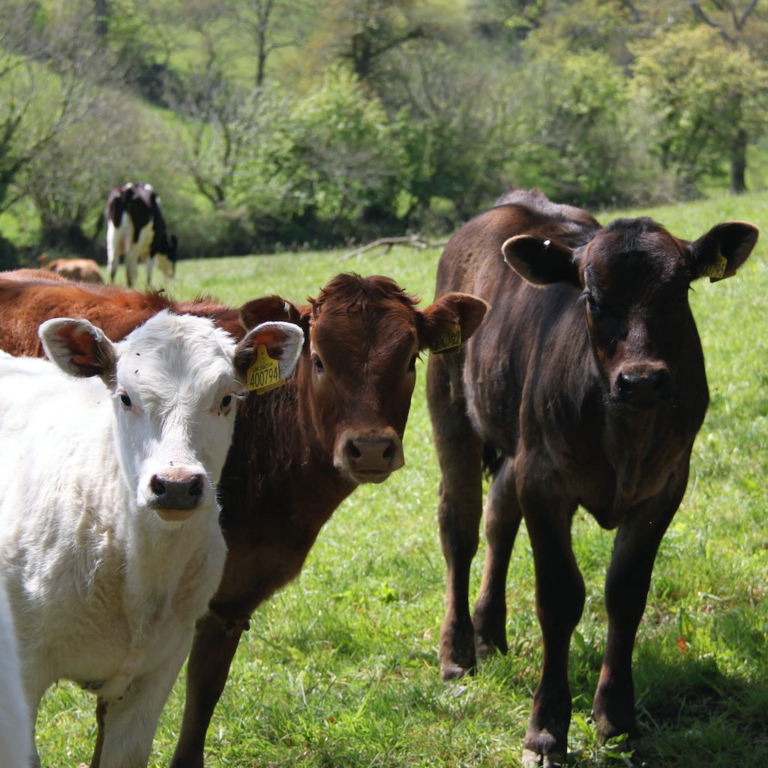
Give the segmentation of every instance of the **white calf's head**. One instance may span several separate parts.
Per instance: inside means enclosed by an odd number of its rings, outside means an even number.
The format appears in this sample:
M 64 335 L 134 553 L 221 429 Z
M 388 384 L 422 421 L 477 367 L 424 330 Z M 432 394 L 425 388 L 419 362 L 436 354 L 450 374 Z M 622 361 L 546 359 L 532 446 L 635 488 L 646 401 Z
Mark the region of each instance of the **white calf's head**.
M 110 341 L 102 331 L 83 319 L 52 319 L 40 325 L 39 334 L 48 357 L 65 372 L 76 377 L 100 377 L 112 394 L 117 452 L 129 495 L 139 509 L 153 509 L 164 522 L 182 522 L 196 511 L 209 511 L 215 507 L 214 485 L 219 479 L 232 436 L 237 399 L 245 390 L 245 377 L 261 346 L 271 358 L 278 361 L 281 378 L 291 374 L 303 345 L 303 332 L 295 325 L 280 322 L 264 323 L 251 329 L 239 344 L 206 318 L 172 314 L 164 310 L 116 344 Z

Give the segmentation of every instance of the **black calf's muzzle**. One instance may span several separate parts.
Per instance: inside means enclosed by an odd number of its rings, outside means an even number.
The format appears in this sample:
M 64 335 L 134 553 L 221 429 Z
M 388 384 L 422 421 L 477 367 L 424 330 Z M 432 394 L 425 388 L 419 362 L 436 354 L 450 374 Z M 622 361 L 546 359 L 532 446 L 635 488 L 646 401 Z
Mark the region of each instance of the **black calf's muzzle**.
M 641 373 L 623 372 L 618 375 L 616 383 L 616 399 L 625 404 L 635 407 L 651 407 L 671 397 L 674 391 L 672 377 L 667 369 L 663 368 L 647 373 Z

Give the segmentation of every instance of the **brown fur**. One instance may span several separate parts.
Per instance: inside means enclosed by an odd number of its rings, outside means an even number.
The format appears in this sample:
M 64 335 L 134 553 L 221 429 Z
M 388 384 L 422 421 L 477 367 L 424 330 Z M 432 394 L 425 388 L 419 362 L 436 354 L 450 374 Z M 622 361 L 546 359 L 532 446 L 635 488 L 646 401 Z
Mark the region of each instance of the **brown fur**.
M 415 377 L 415 356 L 453 325 L 460 324 L 464 340 L 469 338 L 481 322 L 488 307 L 481 299 L 452 293 L 422 311 L 415 307 L 415 301 L 388 278 L 339 275 L 309 305 L 297 307 L 274 295 L 251 301 L 237 312 L 204 300 L 177 303 L 159 294 L 141 294 L 124 288 L 66 285 L 38 280 L 22 283 L 0 276 L 0 347 L 12 353 L 40 353 L 35 328 L 46 317 L 76 315 L 101 326 L 114 339 L 162 308 L 211 316 L 230 332 L 245 332 L 232 324 L 241 315 L 249 325 L 268 320 L 284 320 L 302 325 L 307 340 L 293 376 L 283 387 L 260 397 L 252 393 L 241 402 L 232 447 L 219 484 L 222 507 L 221 521 L 229 551 L 224 576 L 207 615 L 200 619 L 188 665 L 187 700 L 181 735 L 172 765 L 202 767 L 206 730 L 224 686 L 240 635 L 256 607 L 298 574 L 320 530 L 339 504 L 363 481 L 381 482 L 402 463 L 402 443 Z
M 104 282 L 97 262 L 90 259 L 56 259 L 46 265 L 45 269 L 50 272 L 70 280 L 96 284 L 100 284 Z
M 580 617 L 585 597 L 584 586 L 571 548 L 570 523 L 580 504 L 605 528 L 618 529 L 606 583 L 608 639 L 593 711 L 602 738 L 625 734 L 637 738 L 631 660 L 635 634 L 642 615 L 656 551 L 685 491 L 692 444 L 706 412 L 708 394 L 702 350 L 687 298 L 690 281 L 707 270 L 721 251 L 728 263 L 724 276 L 732 275 L 753 249 L 758 231 L 749 224 L 721 223 L 693 244 L 677 239 L 650 219 L 620 220 L 603 229 L 587 212 L 551 203 L 539 192 L 516 191 L 500 205 L 468 222 L 449 242 L 439 263 L 436 296 L 463 290 L 485 298 L 492 306 L 486 321 L 459 355 L 431 357 L 428 372 L 428 398 L 442 474 L 439 507 L 440 532 L 448 569 L 448 592 L 440 648 L 443 678 L 459 677 L 474 667 L 477 654 L 507 649 L 505 592 L 508 563 L 520 521 L 524 518 L 533 549 L 537 584 L 537 608 L 545 647 L 543 668 L 524 745 L 524 766 L 564 760 L 571 705 L 567 671 L 569 639 Z M 468 604 L 470 564 L 478 546 L 478 529 L 482 513 L 482 461 L 495 472 L 485 508 L 487 548 L 484 577 L 471 619 Z

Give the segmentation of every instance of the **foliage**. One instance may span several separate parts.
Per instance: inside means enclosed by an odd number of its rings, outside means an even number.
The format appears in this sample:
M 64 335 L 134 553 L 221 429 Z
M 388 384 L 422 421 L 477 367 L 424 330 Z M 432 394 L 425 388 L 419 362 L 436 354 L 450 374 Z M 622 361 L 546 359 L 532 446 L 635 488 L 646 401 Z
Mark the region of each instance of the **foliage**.
M 607 205 L 677 199 L 724 187 L 727 167 L 735 193 L 766 176 L 751 165 L 761 162 L 767 74 L 762 62 L 768 47 L 768 16 L 758 3 L 734 0 L 679 3 L 672 0 L 472 0 L 459 4 L 438 0 L 202 0 L 144 3 L 134 0 L 11 0 L 0 5 L 0 208 L 25 219 L 30 205 L 37 211 L 37 242 L 104 253 L 104 240 L 93 236 L 110 185 L 130 179 L 151 182 L 163 195 L 166 218 L 180 236 L 184 255 L 270 251 L 283 245 L 331 244 L 418 231 L 447 232 L 494 201 L 510 184 L 540 186 L 558 201 Z
M 518 186 L 539 186 L 555 199 L 573 201 L 579 204 L 604 205 L 622 201 L 643 199 L 651 191 L 643 189 L 655 181 L 646 171 L 638 128 L 643 126 L 632 123 L 633 114 L 628 110 L 626 81 L 621 72 L 604 53 L 593 51 L 570 52 L 563 46 L 530 44 L 525 67 L 527 76 L 537 84 L 536 89 L 530 89 L 527 78 L 514 84 L 514 154 L 510 164 L 510 176 Z
M 658 35 L 655 39 L 633 47 L 636 57 L 632 87 L 636 97 L 657 112 L 659 122 L 654 134 L 663 165 L 676 173 L 685 194 L 694 193 L 702 177 L 720 172 L 741 130 L 754 137 L 763 134 L 765 110 L 768 105 L 768 69 L 744 47 L 731 48 L 714 32 L 703 26 L 692 29 L 682 29 Z
M 393 82 L 381 95 L 384 100 L 392 105 L 402 105 L 395 114 L 395 131 L 407 153 L 406 185 L 400 201 L 406 221 L 413 227 L 426 226 L 441 229 L 452 229 L 487 205 L 507 186 L 505 170 L 513 149 L 511 129 L 514 104 L 510 97 L 508 84 L 496 67 L 481 60 L 469 65 L 465 58 L 459 59 L 449 47 L 439 43 L 433 45 L 413 44 L 400 50 L 388 69 Z
M 251 144 L 251 160 L 238 175 L 235 202 L 247 206 L 258 229 L 275 226 L 279 238 L 299 242 L 329 243 L 365 234 L 367 228 L 391 224 L 396 218 L 394 207 L 404 163 L 404 155 L 382 107 L 375 97 L 369 97 L 356 78 L 343 68 L 329 69 L 321 85 L 299 99 L 281 101 L 278 96 L 265 108 L 257 140 Z

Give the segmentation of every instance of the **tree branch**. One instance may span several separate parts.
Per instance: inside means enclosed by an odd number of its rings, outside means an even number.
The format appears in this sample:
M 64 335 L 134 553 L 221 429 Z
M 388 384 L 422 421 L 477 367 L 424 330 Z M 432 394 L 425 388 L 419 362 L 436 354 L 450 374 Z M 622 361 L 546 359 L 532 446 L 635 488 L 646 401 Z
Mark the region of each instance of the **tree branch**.
M 727 43 L 733 42 L 729 36 L 722 27 L 710 19 L 703 10 L 698 2 L 694 0 L 688 0 L 688 4 L 697 18 L 704 23 L 716 30 Z
M 394 245 L 406 245 L 422 249 L 436 247 L 442 247 L 447 244 L 447 240 L 435 243 L 431 243 L 423 239 L 418 235 L 412 235 L 412 236 L 380 238 L 368 244 L 348 253 L 341 257 L 340 261 L 343 261 L 379 247 L 386 246 L 385 254 L 389 252 Z

